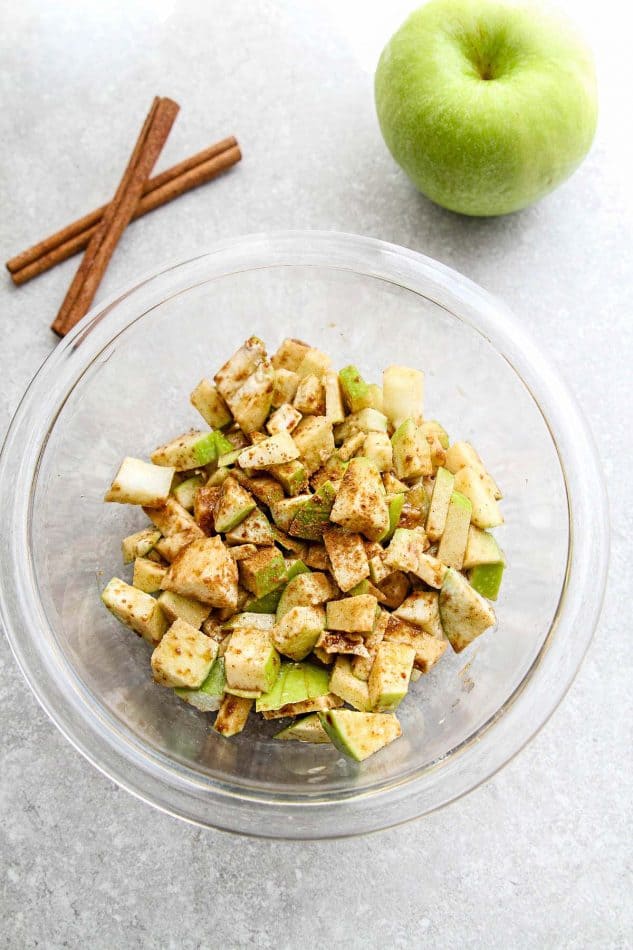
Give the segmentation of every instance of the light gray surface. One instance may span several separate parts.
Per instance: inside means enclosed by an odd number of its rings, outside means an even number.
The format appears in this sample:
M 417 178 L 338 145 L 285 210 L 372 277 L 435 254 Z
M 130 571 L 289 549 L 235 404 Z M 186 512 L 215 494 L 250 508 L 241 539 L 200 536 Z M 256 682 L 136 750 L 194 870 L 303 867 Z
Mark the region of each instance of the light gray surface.
M 618 1 L 566 0 L 593 40 L 601 72 L 602 124 L 592 155 L 575 177 L 538 207 L 505 220 L 470 221 L 442 212 L 415 194 L 387 154 L 379 135 L 372 107 L 371 75 L 378 49 L 410 5 L 397 0 L 374 14 L 368 4 L 329 0 L 308 4 L 285 2 L 40 2 L 2 3 L 0 161 L 3 190 L 0 242 L 2 260 L 106 198 L 117 181 L 134 135 L 154 93 L 172 95 L 183 109 L 164 154 L 165 165 L 229 133 L 238 135 L 246 157 L 240 167 L 222 179 L 131 226 L 100 289 L 104 296 L 167 259 L 185 257 L 219 237 L 278 227 L 314 227 L 367 233 L 419 249 L 457 268 L 505 298 L 557 362 L 593 426 L 608 477 L 614 525 L 611 579 L 603 620 L 580 675 L 559 711 L 535 741 L 499 775 L 464 800 L 425 820 L 369 838 L 323 844 L 276 844 L 199 831 L 153 811 L 117 789 L 79 757 L 51 725 L 19 677 L 5 640 L 0 640 L 0 867 L 0 938 L 6 947 L 249 947 L 299 948 L 305 945 L 360 947 L 631 947 L 631 623 L 630 540 L 633 530 L 630 500 L 633 218 L 630 51 Z M 55 342 L 47 327 L 77 265 L 72 261 L 19 290 L 3 282 L 0 405 L 3 430 L 29 379 Z

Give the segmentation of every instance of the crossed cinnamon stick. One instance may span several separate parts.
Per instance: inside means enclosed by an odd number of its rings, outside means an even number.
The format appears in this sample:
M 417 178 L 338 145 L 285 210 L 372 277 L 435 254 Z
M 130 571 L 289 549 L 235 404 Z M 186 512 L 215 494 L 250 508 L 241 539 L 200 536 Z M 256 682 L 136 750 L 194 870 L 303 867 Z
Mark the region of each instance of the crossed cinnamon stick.
M 150 174 L 168 136 L 179 108 L 171 99 L 157 97 L 151 107 L 116 193 L 111 202 L 96 209 L 8 261 L 6 265 L 15 284 L 21 285 L 85 248 L 84 257 L 51 329 L 61 336 L 68 332 L 88 310 L 118 242 L 128 223 L 215 177 L 241 160 L 241 153 L 235 137 L 226 138 L 150 179 Z

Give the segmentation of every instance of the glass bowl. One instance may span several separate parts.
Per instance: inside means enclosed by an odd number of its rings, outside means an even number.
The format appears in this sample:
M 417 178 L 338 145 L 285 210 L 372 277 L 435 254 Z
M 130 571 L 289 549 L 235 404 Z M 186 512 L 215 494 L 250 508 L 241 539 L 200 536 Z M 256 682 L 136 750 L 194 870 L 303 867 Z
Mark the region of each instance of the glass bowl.
M 567 691 L 590 641 L 600 611 L 608 559 L 608 529 L 604 487 L 591 436 L 568 391 L 502 303 L 459 274 L 418 253 L 369 238 L 334 233 L 284 232 L 225 241 L 197 258 L 165 268 L 92 312 L 58 345 L 32 382 L 11 424 L 0 462 L 0 497 L 5 527 L 0 538 L 2 617 L 16 659 L 42 706 L 73 745 L 116 783 L 164 811 L 199 824 L 254 835 L 289 838 L 333 837 L 378 830 L 427 813 L 473 789 L 508 761 L 544 723 Z M 274 724 L 251 719 L 247 732 L 229 741 L 212 732 L 209 719 L 151 682 L 147 645 L 116 622 L 100 604 L 99 593 L 111 575 L 121 575 L 120 538 L 146 522 L 138 508 L 102 504 L 103 493 L 124 454 L 145 455 L 157 444 L 200 422 L 187 397 L 201 376 L 210 375 L 251 333 L 261 336 L 272 349 L 287 335 L 305 339 L 331 353 L 339 366 L 354 362 L 373 380 L 388 363 L 410 364 L 426 371 L 426 415 L 441 420 L 453 439 L 472 439 L 504 491 L 505 526 L 497 532 L 509 562 L 497 607 L 498 625 L 460 655 L 451 655 L 413 686 L 399 712 L 405 736 L 359 766 L 330 747 L 271 741 Z

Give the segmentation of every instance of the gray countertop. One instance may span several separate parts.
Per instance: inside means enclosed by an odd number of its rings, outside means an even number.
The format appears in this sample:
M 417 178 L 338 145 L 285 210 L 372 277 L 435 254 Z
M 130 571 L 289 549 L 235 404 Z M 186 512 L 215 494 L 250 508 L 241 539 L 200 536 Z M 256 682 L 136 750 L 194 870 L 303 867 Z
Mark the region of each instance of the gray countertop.
M 232 173 L 129 227 L 99 292 L 104 296 L 169 259 L 186 257 L 220 237 L 286 227 L 337 229 L 373 235 L 418 249 L 462 271 L 506 300 L 561 369 L 593 427 L 609 484 L 613 523 L 612 568 L 604 613 L 590 652 L 567 698 L 540 735 L 500 774 L 466 798 L 429 818 L 367 838 L 319 844 L 246 840 L 189 827 L 134 800 L 93 769 L 52 726 L 21 679 L 4 638 L 0 639 L 2 726 L 0 737 L 0 939 L 5 947 L 244 947 L 299 948 L 307 944 L 340 947 L 633 947 L 631 887 L 631 579 L 631 363 L 633 356 L 633 216 L 630 40 L 617 1 L 565 0 L 594 44 L 600 70 L 602 114 L 598 138 L 590 157 L 574 177 L 537 207 L 503 220 L 465 220 L 434 207 L 416 193 L 389 157 L 378 133 L 372 102 L 372 73 L 378 50 L 411 5 L 397 0 L 372 13 L 370 4 L 337 0 L 300 4 L 287 0 L 192 0 L 25 1 L 6 4 L 1 49 L 0 167 L 3 185 L 0 243 L 1 260 L 110 196 L 141 120 L 155 92 L 174 97 L 183 109 L 164 153 L 162 167 L 232 132 L 242 143 L 245 161 Z M 74 260 L 18 290 L 5 278 L 2 286 L 3 336 L 0 351 L 0 416 L 3 431 L 30 378 L 55 344 L 49 325 L 77 264 Z

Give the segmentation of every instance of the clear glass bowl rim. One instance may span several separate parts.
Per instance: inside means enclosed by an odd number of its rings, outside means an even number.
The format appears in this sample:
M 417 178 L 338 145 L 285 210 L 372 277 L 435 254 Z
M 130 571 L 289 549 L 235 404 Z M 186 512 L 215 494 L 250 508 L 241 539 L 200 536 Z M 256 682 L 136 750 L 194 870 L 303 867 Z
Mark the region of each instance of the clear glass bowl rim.
M 372 238 L 336 232 L 280 231 L 220 241 L 197 257 L 161 268 L 93 309 L 57 346 L 32 380 L 12 420 L 0 457 L 0 499 L 7 529 L 0 538 L 0 616 L 16 661 L 42 707 L 68 740 L 100 771 L 137 797 L 170 814 L 199 825 L 258 836 L 295 839 L 342 837 L 386 828 L 426 814 L 471 791 L 505 765 L 544 725 L 569 689 L 597 626 L 605 590 L 609 553 L 608 507 L 602 473 L 592 435 L 566 386 L 504 304 L 463 275 L 418 252 Z M 558 453 L 568 496 L 570 540 L 566 578 L 557 612 L 541 652 L 525 678 L 492 719 L 447 756 L 399 782 L 383 785 L 373 792 L 298 796 L 252 793 L 218 783 L 203 782 L 195 772 L 142 746 L 95 712 L 62 658 L 53 656 L 47 621 L 35 596 L 28 543 L 32 495 L 45 443 L 65 398 L 100 352 L 127 326 L 165 300 L 203 282 L 252 269 L 298 265 L 337 268 L 388 281 L 430 299 L 477 330 L 507 360 L 532 395 L 550 431 Z M 555 680 L 555 687 L 543 694 L 542 679 Z

